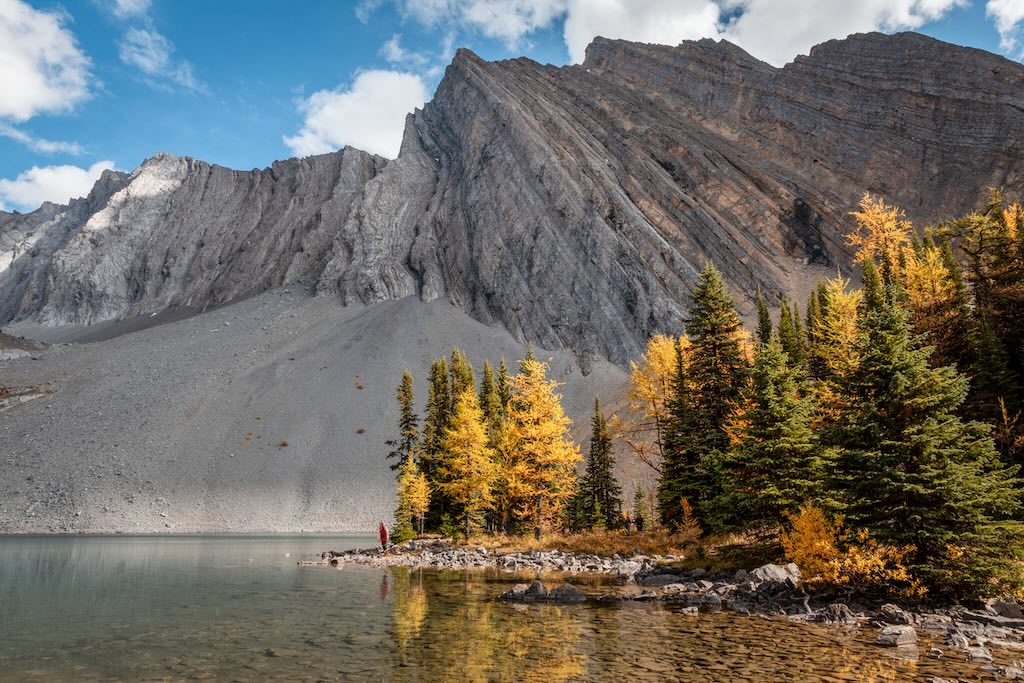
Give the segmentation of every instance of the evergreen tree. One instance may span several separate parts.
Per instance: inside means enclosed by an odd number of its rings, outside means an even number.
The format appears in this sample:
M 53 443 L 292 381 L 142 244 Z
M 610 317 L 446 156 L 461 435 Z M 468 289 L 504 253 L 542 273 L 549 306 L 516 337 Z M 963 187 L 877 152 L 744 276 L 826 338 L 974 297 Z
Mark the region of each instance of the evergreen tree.
M 406 461 L 415 457 L 419 443 L 418 418 L 414 409 L 413 376 L 407 369 L 397 390 L 397 398 L 399 406 L 399 439 L 386 441 L 386 445 L 393 448 L 387 455 L 388 458 L 397 458 L 397 462 L 391 464 L 391 470 L 399 470 Z
M 789 363 L 796 367 L 802 366 L 804 359 L 804 345 L 803 332 L 801 328 L 797 311 L 790 309 L 788 300 L 784 298 L 781 302 L 781 309 L 778 336 L 782 349 L 786 354 Z
M 966 379 L 952 367 L 931 367 L 928 361 L 933 349 L 923 346 L 912 333 L 907 312 L 897 291 L 886 296 L 872 261 L 865 262 L 865 290 L 858 345 L 859 366 L 841 384 L 847 407 L 827 437 L 840 450 L 834 472 L 848 520 L 867 529 L 879 540 L 913 547 L 911 572 L 933 586 L 964 598 L 992 588 L 992 580 L 1006 580 L 1019 574 L 1015 564 L 1020 555 L 1020 524 L 1011 521 L 1021 504 L 1014 488 L 1016 469 L 1001 467 L 987 425 L 963 421 L 955 415 L 966 394 Z
M 648 507 L 647 496 L 644 487 L 638 484 L 635 489 L 633 503 L 632 516 L 634 520 L 639 516 L 646 516 Z
M 489 438 L 493 441 L 499 422 L 503 419 L 501 401 L 498 387 L 495 381 L 493 370 L 489 362 L 485 360 L 480 388 L 479 401 Z
M 819 321 L 822 317 L 822 312 L 819 293 L 820 289 L 816 289 L 809 294 L 806 312 L 805 338 L 806 342 L 806 368 L 808 376 L 813 379 L 820 378 L 824 371 L 822 360 L 817 352 L 818 342 L 817 332 Z
M 451 356 L 451 360 L 449 368 L 450 378 L 450 395 L 454 404 L 460 394 L 466 389 L 475 390 L 475 377 L 473 367 L 464 353 L 459 348 L 453 348 Z
M 510 375 L 509 370 L 503 358 L 499 362 L 496 384 L 496 390 L 498 395 L 501 418 L 504 420 L 507 416 L 507 408 L 511 400 L 511 396 Z
M 475 519 L 492 505 L 491 487 L 496 474 L 493 451 L 490 447 L 476 395 L 471 387 L 467 387 L 458 395 L 450 426 L 446 432 L 444 443 L 446 456 L 439 466 L 440 480 L 439 488 L 452 500 L 463 521 L 465 537 L 469 539 Z
M 756 300 L 758 316 L 757 339 L 760 343 L 767 343 L 771 337 L 773 332 L 773 327 L 769 311 L 760 287 L 757 287 Z
M 774 531 L 789 513 L 795 513 L 800 507 L 820 494 L 821 463 L 815 438 L 811 426 L 813 416 L 812 399 L 801 395 L 800 372 L 789 364 L 779 338 L 774 335 L 769 342 L 759 346 L 752 372 L 752 381 L 747 402 L 748 408 L 734 427 L 736 442 L 726 455 L 723 465 L 725 493 L 718 499 L 714 515 L 722 527 Z
M 701 272 L 697 285 L 692 293 L 692 306 L 685 326 L 691 342 L 691 358 L 687 375 L 694 394 L 688 412 L 699 481 L 697 495 L 689 501 L 703 514 L 701 507 L 721 493 L 717 469 L 717 461 L 729 446 L 726 428 L 738 407 L 742 392 L 747 383 L 749 369 L 741 345 L 742 333 L 741 324 L 733 301 L 719 272 L 709 262 Z
M 431 367 L 428 391 L 427 410 L 423 431 L 421 467 L 431 487 L 436 493 L 431 499 L 431 508 L 428 514 L 428 523 L 431 528 L 436 528 L 444 515 L 450 512 L 450 502 L 448 497 L 436 487 L 439 482 L 438 467 L 444 455 L 444 440 L 450 421 L 452 407 L 447 363 L 444 358 L 434 361 Z
M 696 500 L 705 494 L 707 474 L 702 467 L 700 453 L 695 448 L 692 420 L 688 403 L 685 363 L 681 345 L 676 339 L 675 348 L 675 367 L 672 382 L 672 393 L 667 407 L 668 411 L 664 439 L 664 456 L 657 494 L 658 513 L 662 523 L 671 528 L 677 527 L 681 519 L 681 500 Z
M 607 421 L 600 407 L 599 400 L 595 399 L 595 411 L 592 420 L 592 431 L 590 448 L 586 462 L 585 474 L 579 483 L 577 494 L 577 503 L 575 513 L 580 528 L 595 526 L 602 528 L 610 528 L 616 526 L 621 513 L 621 489 L 613 474 L 612 438 L 607 425 Z

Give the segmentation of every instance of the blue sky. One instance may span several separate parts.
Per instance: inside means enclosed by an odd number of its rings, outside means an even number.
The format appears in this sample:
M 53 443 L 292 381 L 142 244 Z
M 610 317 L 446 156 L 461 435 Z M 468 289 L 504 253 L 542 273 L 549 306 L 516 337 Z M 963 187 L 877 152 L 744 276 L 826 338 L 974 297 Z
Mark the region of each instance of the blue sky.
M 105 167 L 130 170 L 156 151 L 167 151 L 241 169 L 264 167 L 277 159 L 328 151 L 349 144 L 390 157 L 396 153 L 404 114 L 429 99 L 456 47 L 465 45 L 488 60 L 524 55 L 542 62 L 564 64 L 579 61 L 587 43 L 596 35 L 671 44 L 700 37 L 729 38 L 762 59 L 780 66 L 818 42 L 863 30 L 916 30 L 951 42 L 983 48 L 1019 61 L 1024 55 L 1024 0 L 487 0 L 362 0 L 358 2 L 314 2 L 157 0 L 0 0 L 0 208 L 31 210 L 44 200 L 62 202 L 85 193 Z

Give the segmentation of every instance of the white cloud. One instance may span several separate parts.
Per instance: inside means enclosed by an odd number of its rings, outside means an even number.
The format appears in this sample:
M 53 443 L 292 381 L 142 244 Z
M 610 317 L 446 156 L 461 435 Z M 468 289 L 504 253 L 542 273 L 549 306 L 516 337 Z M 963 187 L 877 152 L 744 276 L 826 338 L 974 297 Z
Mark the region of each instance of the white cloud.
M 349 88 L 316 91 L 299 106 L 305 118 L 302 129 L 293 137 L 285 137 L 284 141 L 296 155 L 305 156 L 333 151 L 343 146 L 351 146 L 390 158 L 396 157 L 400 147 L 406 114 L 423 104 L 427 98 L 426 85 L 421 77 L 411 73 L 387 70 L 371 70 L 359 73 Z
M 402 47 L 400 42 L 401 34 L 394 34 L 390 39 L 383 44 L 378 53 L 383 58 L 391 63 L 405 65 L 418 68 L 424 66 L 428 63 L 429 59 L 426 55 L 414 51 L 410 51 Z
M 439 26 L 471 30 L 502 41 L 512 49 L 533 32 L 547 27 L 564 17 L 564 37 L 572 62 L 582 62 L 587 45 L 597 36 L 673 45 L 687 39 L 726 38 L 738 43 L 756 57 L 780 66 L 821 42 L 858 32 L 912 30 L 943 17 L 955 7 L 967 5 L 968 0 L 393 0 L 402 18 L 431 28 Z M 1024 0 L 989 0 L 989 12 L 1011 31 L 1024 17 Z M 381 0 L 373 0 L 374 8 Z
M 683 40 L 720 36 L 719 26 L 721 9 L 717 3 L 707 0 L 570 0 L 564 28 L 564 35 L 571 59 L 575 63 L 583 62 L 587 45 L 597 36 L 615 39 L 624 39 L 642 42 L 675 45 Z
M 0 0 L 0 83 L 4 86 L 0 97 L 0 117 L 22 122 L 39 113 L 67 111 L 89 96 L 91 62 L 79 48 L 73 35 L 65 26 L 66 17 L 61 13 L 36 10 L 20 0 Z
M 118 18 L 146 17 L 151 7 L 151 0 L 114 0 L 109 7 L 111 12 Z
M 205 86 L 194 76 L 192 64 L 185 60 L 174 60 L 173 55 L 175 49 L 173 43 L 155 30 L 132 28 L 126 31 L 119 45 L 119 55 L 122 61 L 137 68 L 149 77 L 167 80 L 194 91 L 205 91 Z
M 967 0 L 740 0 L 737 4 L 742 13 L 725 28 L 724 35 L 758 58 L 778 66 L 785 64 L 799 54 L 807 54 L 814 45 L 831 39 L 844 38 L 850 34 L 877 30 L 891 31 L 916 29 L 927 23 L 941 18 L 955 7 L 964 5 Z
M 355 13 L 357 17 L 362 23 L 367 24 L 373 12 L 383 4 L 384 0 L 360 0 L 355 9 Z
M 65 165 L 41 167 L 34 166 L 20 174 L 14 180 L 0 179 L 0 201 L 27 210 L 33 210 L 46 201 L 65 204 L 72 198 L 83 197 L 87 195 L 104 170 L 114 169 L 114 162 L 105 159 L 94 164 L 87 169 L 72 165 Z
M 515 47 L 524 36 L 534 31 L 548 26 L 558 17 L 565 13 L 567 6 L 566 0 L 467 0 L 459 4 L 459 13 L 462 21 L 488 37 L 500 40 L 510 47 Z M 589 6 L 604 4 L 601 0 L 582 0 Z
M 1002 49 L 1008 52 L 1014 52 L 1019 48 L 1024 28 L 1024 0 L 988 0 L 986 7 L 986 14 L 993 19 L 1000 36 L 1000 44 Z
M 63 153 L 75 155 L 81 154 L 83 150 L 79 144 L 74 142 L 53 141 L 42 138 L 38 138 L 0 120 L 0 136 L 7 137 L 23 144 L 33 151 L 49 154 L 56 153 Z

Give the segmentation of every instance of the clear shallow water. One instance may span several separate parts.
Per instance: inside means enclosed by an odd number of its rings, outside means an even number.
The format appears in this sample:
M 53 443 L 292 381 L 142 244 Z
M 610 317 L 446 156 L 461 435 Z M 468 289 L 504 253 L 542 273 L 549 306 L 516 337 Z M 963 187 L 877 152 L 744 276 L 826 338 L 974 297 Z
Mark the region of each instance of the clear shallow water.
M 117 537 L 0 537 L 0 681 L 125 680 L 445 681 L 516 680 L 554 682 L 571 680 L 794 681 L 925 681 L 932 677 L 991 680 L 952 652 L 939 661 L 927 656 L 929 643 L 921 642 L 919 659 L 871 645 L 872 630 L 861 635 L 760 617 L 681 613 L 669 606 L 651 604 L 544 606 L 509 606 L 493 600 L 513 579 L 462 572 L 437 573 L 399 569 L 300 567 L 295 562 L 319 551 L 372 545 L 370 537 Z

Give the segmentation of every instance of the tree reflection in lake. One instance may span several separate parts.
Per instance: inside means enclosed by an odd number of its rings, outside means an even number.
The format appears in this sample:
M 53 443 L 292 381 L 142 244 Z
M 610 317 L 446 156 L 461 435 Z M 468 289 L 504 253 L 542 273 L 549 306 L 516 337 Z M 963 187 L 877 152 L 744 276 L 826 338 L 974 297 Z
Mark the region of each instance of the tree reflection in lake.
M 540 680 L 557 683 L 579 677 L 584 673 L 583 659 L 578 646 L 580 635 L 579 622 L 566 609 L 558 606 L 508 606 L 489 598 L 493 585 L 479 581 L 479 575 L 466 574 L 461 581 L 448 573 L 444 582 L 431 588 L 442 588 L 430 605 L 423 584 L 423 571 L 394 568 L 394 635 L 400 661 L 394 677 L 396 681 L 431 679 L 469 681 L 504 680 Z

